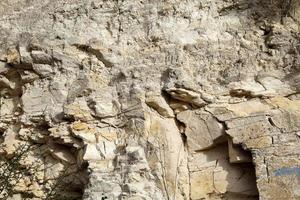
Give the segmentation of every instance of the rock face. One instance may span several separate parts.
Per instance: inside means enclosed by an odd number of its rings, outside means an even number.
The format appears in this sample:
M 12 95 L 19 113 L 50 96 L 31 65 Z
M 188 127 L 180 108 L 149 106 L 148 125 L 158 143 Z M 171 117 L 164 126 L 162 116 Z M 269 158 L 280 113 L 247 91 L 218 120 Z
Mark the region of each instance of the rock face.
M 241 0 L 237 1 L 209 0 L 168 0 L 164 1 L 128 0 L 55 0 L 47 1 L 1 0 L 0 5 L 0 192 L 0 199 L 64 199 L 107 200 L 123 199 L 134 200 L 185 200 L 300 199 L 300 48 L 300 2 L 296 0 Z

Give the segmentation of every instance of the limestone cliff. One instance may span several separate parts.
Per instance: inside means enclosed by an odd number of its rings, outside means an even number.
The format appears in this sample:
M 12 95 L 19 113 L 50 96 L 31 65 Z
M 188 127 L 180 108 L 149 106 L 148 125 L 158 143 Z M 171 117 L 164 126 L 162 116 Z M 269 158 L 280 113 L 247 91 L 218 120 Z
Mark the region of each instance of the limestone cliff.
M 243 200 L 300 199 L 300 33 L 300 2 L 296 0 L 43 0 L 0 0 L 0 175 L 0 199 L 56 199 L 113 200 L 117 199 L 140 200 Z

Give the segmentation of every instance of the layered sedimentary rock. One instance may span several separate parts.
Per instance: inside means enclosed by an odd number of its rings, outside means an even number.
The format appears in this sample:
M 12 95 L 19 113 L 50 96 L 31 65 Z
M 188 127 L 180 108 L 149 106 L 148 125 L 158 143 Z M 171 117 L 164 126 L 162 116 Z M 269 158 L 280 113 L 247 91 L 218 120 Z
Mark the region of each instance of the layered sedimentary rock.
M 297 0 L 257 0 L 253 1 L 195 0 L 140 1 L 134 0 L 55 0 L 47 1 L 1 0 L 0 5 L 0 132 L 0 173 L 3 177 L 0 183 L 0 199 L 75 199 L 98 200 L 111 199 L 150 200 L 189 200 L 294 199 L 300 199 L 300 149 L 299 145 L 300 129 L 300 75 L 299 39 L 300 5 Z

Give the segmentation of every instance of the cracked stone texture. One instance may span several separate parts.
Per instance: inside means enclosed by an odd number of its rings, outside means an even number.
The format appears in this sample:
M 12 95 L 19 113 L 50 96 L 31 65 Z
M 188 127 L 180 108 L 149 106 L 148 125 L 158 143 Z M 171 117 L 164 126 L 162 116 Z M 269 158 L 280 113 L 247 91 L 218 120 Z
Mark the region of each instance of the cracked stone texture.
M 21 179 L 12 189 L 14 194 L 7 198 L 3 192 L 0 198 L 21 199 L 28 196 L 32 199 L 47 199 L 47 188 L 67 172 L 72 174 L 61 181 L 65 189 L 58 191 L 59 199 L 112 200 L 116 199 L 143 200 L 185 200 L 300 199 L 300 95 L 300 63 L 299 48 L 300 2 L 296 0 L 150 0 L 1 0 L 0 5 L 0 144 L 0 164 L 12 158 L 16 150 L 24 143 L 36 147 L 21 164 L 24 168 L 33 169 L 36 163 L 39 167 L 39 173 L 33 173 Z

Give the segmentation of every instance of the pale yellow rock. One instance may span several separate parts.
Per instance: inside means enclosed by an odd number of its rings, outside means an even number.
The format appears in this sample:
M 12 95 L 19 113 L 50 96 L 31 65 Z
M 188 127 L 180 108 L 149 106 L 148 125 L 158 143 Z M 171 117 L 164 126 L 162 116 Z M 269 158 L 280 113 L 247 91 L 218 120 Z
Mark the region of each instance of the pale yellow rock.
M 214 192 L 214 186 L 213 179 L 214 181 L 213 171 L 209 170 L 205 171 L 194 172 L 190 174 L 190 186 L 191 194 L 190 198 L 193 200 L 204 199 L 208 198 L 209 194 Z
M 216 193 L 226 193 L 228 191 L 228 187 L 230 183 L 228 180 L 229 174 L 233 172 L 231 170 L 227 170 L 222 167 L 215 167 L 213 171 L 213 179 L 212 181 L 214 185 L 214 189 Z
M 37 182 L 33 181 L 30 180 L 29 177 L 23 177 L 17 182 L 14 188 L 14 190 L 19 191 L 17 192 L 22 192 L 26 191 L 30 194 L 34 195 L 34 196 L 39 198 L 44 197 L 44 192 L 41 187 Z
M 290 112 L 298 114 L 299 113 L 300 115 L 300 100 L 291 100 L 285 97 L 281 97 L 279 96 L 266 100 L 266 102 L 267 102 L 271 105 L 278 108 L 288 112 Z
M 296 0 L 231 1 L 227 0 L 191 0 L 143 1 L 139 0 L 117 1 L 78 1 L 64 0 L 43 1 L 1 0 L 0 5 L 0 75 L 1 98 L 0 129 L 0 150 L 5 153 L 7 147 L 12 155 L 14 149 L 8 139 L 38 144 L 42 155 L 30 156 L 22 165 L 39 164 L 38 159 L 43 160 L 45 180 L 59 178 L 70 165 L 75 174 L 70 177 L 63 176 L 62 199 L 74 199 L 95 200 L 99 199 L 158 200 L 216 200 L 299 199 L 299 137 L 300 133 L 299 96 L 300 87 L 299 64 L 299 47 L 300 2 Z M 12 191 L 34 199 L 44 199 L 27 191 L 30 184 L 36 190 L 34 182 L 43 178 L 39 173 L 32 173 L 22 191 Z M 240 151 L 234 148 L 236 144 L 252 152 L 254 166 L 249 163 L 229 163 L 243 160 Z M 15 136 L 6 138 L 8 130 L 14 125 Z M 228 151 L 225 139 L 228 135 L 233 138 Z M 200 107 L 205 114 L 200 113 L 201 117 L 189 116 L 190 111 L 194 116 Z M 159 94 L 157 99 L 144 94 L 148 91 Z M 219 125 L 227 131 L 221 133 Z M 52 149 L 51 142 L 59 146 Z M 255 189 L 256 178 L 259 194 Z M 162 93 L 167 99 L 159 98 Z M 283 174 L 277 172 L 283 168 Z M 39 180 L 39 186 L 45 185 Z
M 92 102 L 94 110 L 94 115 L 100 118 L 112 117 L 117 115 L 119 113 L 120 107 L 119 103 L 115 100 L 117 99 L 116 88 L 114 87 L 99 87 L 99 85 L 95 84 L 96 88 L 95 89 L 96 92 L 94 92 L 89 96 L 92 100 Z
M 300 130 L 300 100 L 291 100 L 287 98 L 283 97 L 278 97 L 267 100 L 267 102 L 276 108 L 277 108 L 281 111 L 274 111 L 271 116 L 272 121 L 277 127 L 282 129 L 285 132 L 289 132 L 296 131 Z
M 166 181 L 168 192 L 172 198 L 183 199 L 182 194 L 188 196 L 188 171 L 184 165 L 186 157 L 185 158 L 186 154 L 183 142 L 182 141 L 180 133 L 173 118 L 163 118 L 159 117 L 153 113 L 145 113 L 146 121 L 146 131 L 148 140 L 155 148 L 159 157 L 152 157 L 148 159 L 149 165 L 157 170 L 161 170 L 161 167 L 163 167 L 162 176 L 162 181 Z M 178 181 L 180 180 L 182 188 L 178 188 L 179 184 Z M 160 183 L 162 188 L 164 183 Z
M 259 100 L 255 99 L 256 100 L 251 100 L 249 101 L 236 104 L 228 104 L 226 107 L 228 110 L 233 112 L 236 117 L 245 117 L 251 115 L 258 114 L 262 113 L 262 114 L 270 110 L 271 108 L 267 105 L 263 103 Z
M 96 143 L 97 139 L 96 140 L 97 128 L 93 126 L 83 122 L 77 121 L 78 122 L 74 122 L 71 126 L 71 130 L 73 134 L 77 137 L 81 139 L 85 142 L 90 143 Z
M 258 96 L 263 93 L 265 92 L 265 88 L 260 84 L 253 79 L 249 78 L 248 79 L 241 81 L 237 82 L 233 82 L 228 85 L 231 95 L 236 96 L 246 96 L 244 97 L 251 96 Z
M 164 98 L 160 96 L 148 96 L 150 97 L 146 97 L 146 103 L 155 110 L 161 115 L 165 117 L 174 117 L 174 115 L 173 111 L 168 104 Z
M 249 140 L 244 143 L 247 149 L 257 149 L 264 148 L 272 146 L 272 138 L 267 136 L 264 137 L 256 138 Z
M 31 183 L 30 179 L 28 178 L 30 177 L 22 177 L 17 183 L 16 180 L 12 180 L 14 181 L 13 184 L 14 186 L 15 184 L 14 188 L 16 191 L 20 191 L 19 192 L 28 190 L 28 187 Z
M 20 194 L 15 194 L 10 197 L 9 196 L 7 200 L 22 200 L 22 195 Z M 1 198 L 1 197 L 0 196 L 0 198 Z
M 80 99 L 76 99 L 73 103 L 66 106 L 64 110 L 65 114 L 74 118 L 75 120 L 88 121 L 92 120 L 93 118 L 91 115 L 90 110 L 84 98 L 78 98 Z
M 196 107 L 201 107 L 207 104 L 206 103 L 201 97 L 201 94 L 193 91 L 181 88 L 169 88 L 165 90 L 170 94 L 172 98 L 188 103 Z
M 44 197 L 44 192 L 41 187 L 37 182 L 33 182 L 28 188 L 29 191 L 36 197 Z
M 76 131 L 80 131 L 87 130 L 89 128 L 87 123 L 82 122 L 78 121 L 79 122 L 75 122 L 72 124 L 72 128 Z
M 265 91 L 272 95 L 268 95 L 270 96 L 286 96 L 295 93 L 295 91 L 286 83 L 278 79 L 273 77 L 268 77 L 268 76 L 266 77 L 262 77 L 258 79 L 259 83 L 263 85 L 266 90 Z
M 257 117 L 258 120 L 254 121 L 255 120 L 251 121 L 251 118 L 246 118 L 242 120 L 237 119 L 234 121 L 238 121 L 240 122 L 235 124 L 239 126 L 229 128 L 231 129 L 226 130 L 226 133 L 231 136 L 234 144 L 238 144 L 245 145 L 246 148 L 254 149 L 258 149 L 266 147 L 269 147 L 272 143 L 272 138 L 266 135 L 270 135 L 274 130 L 275 133 L 276 129 L 276 128 L 271 125 L 268 121 L 266 117 L 263 118 Z
M 116 129 L 111 127 L 106 127 L 108 128 L 102 128 L 98 129 L 96 134 L 97 142 L 98 143 L 104 141 L 111 141 L 109 142 L 116 141 L 118 138 L 118 134 L 121 132 Z
M 19 64 L 21 59 L 20 56 L 20 55 L 17 49 L 13 48 L 10 48 L 7 52 L 7 57 L 6 55 L 7 63 L 12 64 Z
M 209 105 L 204 109 L 211 113 L 221 121 L 225 121 L 233 118 L 246 117 L 251 116 L 262 115 L 270 113 L 270 112 L 273 107 L 274 106 L 271 106 L 265 102 L 258 99 L 253 99 L 248 101 L 230 104 L 213 104 Z
M 50 130 L 50 136 L 63 141 L 63 143 L 72 145 L 73 146 L 76 148 L 79 148 L 83 146 L 83 142 L 79 139 L 74 137 L 69 129 L 69 126 L 65 124 L 61 124 L 63 125 L 58 126 L 48 129 L 49 132 Z
M 187 142 L 189 151 L 193 152 L 194 151 L 206 149 L 212 146 L 213 145 L 215 140 L 221 137 L 225 133 L 222 124 L 221 124 L 209 113 L 201 110 L 198 110 L 194 111 L 184 111 L 177 114 L 177 119 L 183 123 L 185 124 L 185 133 L 187 137 Z
M 228 148 L 226 143 L 217 146 L 217 147 L 207 150 L 195 153 L 189 159 L 189 163 L 191 187 L 191 198 L 194 199 L 216 199 L 211 196 L 220 196 L 224 195 L 229 192 L 235 193 L 241 195 L 239 196 L 257 195 L 256 182 L 254 175 L 254 169 L 249 168 L 245 165 L 230 164 L 228 160 L 228 154 L 223 152 L 228 152 Z
M 186 110 L 191 109 L 191 105 L 188 104 L 188 103 L 173 99 L 171 99 L 170 102 L 170 106 L 174 111 L 175 114 L 179 114 L 178 113 Z

